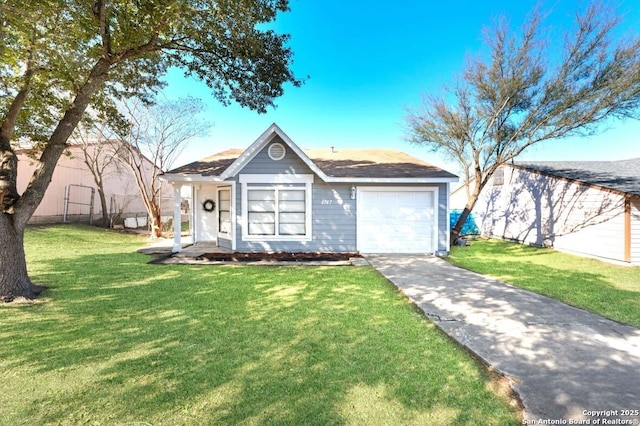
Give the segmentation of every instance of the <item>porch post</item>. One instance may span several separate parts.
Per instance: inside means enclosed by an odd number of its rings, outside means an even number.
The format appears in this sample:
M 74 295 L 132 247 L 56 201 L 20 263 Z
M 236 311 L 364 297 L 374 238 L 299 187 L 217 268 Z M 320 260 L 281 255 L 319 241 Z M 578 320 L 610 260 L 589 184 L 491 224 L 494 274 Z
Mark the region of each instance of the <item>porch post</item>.
M 181 239 L 181 191 L 182 185 L 177 183 L 173 183 L 174 193 L 174 215 L 173 219 L 174 229 L 174 244 L 172 250 L 173 253 L 177 253 L 182 250 Z

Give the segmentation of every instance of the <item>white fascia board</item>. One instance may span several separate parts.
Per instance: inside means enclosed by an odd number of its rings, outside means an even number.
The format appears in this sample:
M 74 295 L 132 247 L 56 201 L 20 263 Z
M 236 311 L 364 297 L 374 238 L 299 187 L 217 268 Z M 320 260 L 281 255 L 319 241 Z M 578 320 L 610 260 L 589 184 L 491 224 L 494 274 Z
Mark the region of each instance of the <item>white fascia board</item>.
M 298 147 L 275 123 L 276 131 L 280 137 L 302 160 L 310 169 L 324 181 L 325 181 L 329 178 L 299 147 Z
M 236 175 L 277 135 L 286 143 L 293 152 L 297 154 L 304 163 L 325 182 L 328 176 L 320 169 L 313 162 L 274 122 L 267 130 L 236 159 L 220 176 L 220 180 L 225 180 Z
M 304 184 L 313 183 L 314 178 L 312 174 L 239 174 L 239 183 L 256 183 L 265 184 L 288 183 L 306 183 Z
M 222 181 L 221 176 L 204 176 L 200 174 L 165 174 L 158 177 L 162 180 L 171 183 L 178 183 L 182 182 L 186 183 L 195 182 L 218 182 Z
M 452 178 L 336 178 L 330 177 L 325 180 L 327 182 L 354 183 L 392 183 L 401 184 L 424 183 L 443 183 L 458 182 L 458 177 Z

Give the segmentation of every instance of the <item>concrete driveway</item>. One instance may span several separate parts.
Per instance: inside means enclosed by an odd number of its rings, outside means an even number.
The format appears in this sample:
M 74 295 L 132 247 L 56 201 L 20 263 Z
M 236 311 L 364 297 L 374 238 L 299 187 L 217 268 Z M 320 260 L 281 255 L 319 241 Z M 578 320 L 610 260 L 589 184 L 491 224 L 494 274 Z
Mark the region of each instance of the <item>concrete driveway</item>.
M 438 257 L 415 255 L 368 255 L 367 260 L 420 307 L 430 319 L 448 334 L 496 369 L 511 379 L 513 388 L 520 396 L 525 409 L 525 424 L 571 424 L 571 421 L 589 420 L 589 424 L 640 424 L 640 330 L 614 322 L 562 303 L 453 266 Z M 547 420 L 561 423 L 543 423 Z

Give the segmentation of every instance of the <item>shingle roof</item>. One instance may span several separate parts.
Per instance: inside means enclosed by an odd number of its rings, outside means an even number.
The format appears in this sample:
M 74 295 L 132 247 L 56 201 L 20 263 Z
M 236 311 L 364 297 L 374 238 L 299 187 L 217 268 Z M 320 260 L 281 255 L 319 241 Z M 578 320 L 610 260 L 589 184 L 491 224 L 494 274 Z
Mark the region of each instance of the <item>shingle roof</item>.
M 302 151 L 328 176 L 339 178 L 458 178 L 455 175 L 400 151 L 388 149 L 306 149 Z M 235 161 L 245 151 L 241 149 L 229 149 L 167 172 L 169 174 L 201 174 L 207 176 L 218 176 Z
M 578 181 L 637 196 L 640 196 L 640 158 L 617 161 L 558 161 L 536 162 L 516 162 L 514 165 L 539 172 L 545 174 Z
M 454 178 L 458 176 L 397 150 L 387 149 L 339 149 L 335 150 L 327 149 L 304 149 L 305 154 L 327 175 L 333 177 L 358 178 Z
M 240 149 L 230 149 L 217 153 L 180 167 L 171 170 L 166 173 L 170 174 L 200 174 L 204 176 L 218 176 L 236 160 L 245 150 Z

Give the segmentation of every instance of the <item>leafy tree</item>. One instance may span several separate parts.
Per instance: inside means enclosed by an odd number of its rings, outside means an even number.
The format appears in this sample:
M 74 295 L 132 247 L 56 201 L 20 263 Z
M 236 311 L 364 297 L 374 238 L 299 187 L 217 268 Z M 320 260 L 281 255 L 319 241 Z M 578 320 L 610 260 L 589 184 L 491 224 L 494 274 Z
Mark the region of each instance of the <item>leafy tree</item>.
M 169 67 L 181 67 L 187 75 L 199 77 L 211 88 L 214 96 L 225 104 L 233 101 L 263 113 L 283 91 L 286 83 L 301 85 L 291 70 L 292 51 L 286 46 L 288 36 L 275 33 L 264 25 L 289 8 L 287 0 L 141 0 L 3 0 L 0 4 L 0 182 L 0 299 L 7 301 L 20 297 L 33 298 L 42 291 L 42 287 L 33 284 L 27 273 L 23 242 L 24 228 L 44 195 L 59 157 L 65 150 L 67 141 L 89 106 L 103 114 L 116 115 L 112 99 L 136 96 L 149 99 L 163 84 L 161 78 Z M 33 176 L 22 194 L 17 193 L 16 184 L 18 164 L 13 145 L 22 138 L 31 139 L 41 151 Z
M 489 54 L 487 60 L 469 59 L 461 76 L 452 88 L 446 88 L 441 96 L 429 96 L 424 99 L 422 109 L 410 110 L 405 120 L 410 141 L 442 152 L 460 164 L 467 189 L 468 202 L 452 231 L 452 239 L 456 238 L 483 189 L 500 166 L 511 161 L 532 145 L 545 141 L 598 132 L 604 121 L 613 117 L 637 117 L 640 98 L 640 37 L 629 35 L 617 38 L 621 20 L 615 11 L 601 2 L 590 3 L 583 13 L 576 13 L 575 28 L 566 34 L 560 47 L 556 51 L 545 40 L 547 34 L 541 24 L 541 15 L 536 10 L 531 14 L 519 35 L 512 34 L 504 19 L 485 32 L 485 41 Z

